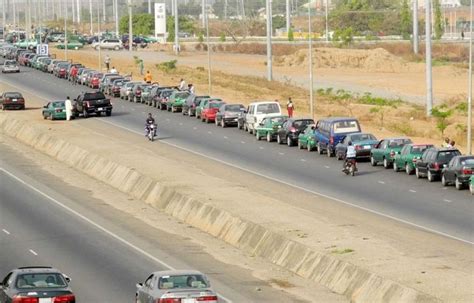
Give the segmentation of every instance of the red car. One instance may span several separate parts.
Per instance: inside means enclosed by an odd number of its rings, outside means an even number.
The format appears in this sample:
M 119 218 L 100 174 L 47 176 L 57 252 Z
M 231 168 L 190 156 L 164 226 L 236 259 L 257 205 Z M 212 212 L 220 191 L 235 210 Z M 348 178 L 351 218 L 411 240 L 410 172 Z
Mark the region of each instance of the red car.
M 4 92 L 0 97 L 0 103 L 2 110 L 11 109 L 17 109 L 24 110 L 25 108 L 25 102 L 24 98 L 21 93 L 17 92 Z
M 31 58 L 34 54 L 32 53 L 24 53 L 19 56 L 18 61 L 20 65 L 27 66 L 30 56 Z
M 204 121 L 207 123 L 214 122 L 216 118 L 216 115 L 219 110 L 220 106 L 221 106 L 225 103 L 224 102 L 218 101 L 211 101 L 205 105 L 201 113 L 201 121 L 204 122 Z
M 100 79 L 102 78 L 103 74 L 104 73 L 96 73 L 92 75 L 89 85 L 90 88 L 94 89 L 98 89 L 100 85 Z

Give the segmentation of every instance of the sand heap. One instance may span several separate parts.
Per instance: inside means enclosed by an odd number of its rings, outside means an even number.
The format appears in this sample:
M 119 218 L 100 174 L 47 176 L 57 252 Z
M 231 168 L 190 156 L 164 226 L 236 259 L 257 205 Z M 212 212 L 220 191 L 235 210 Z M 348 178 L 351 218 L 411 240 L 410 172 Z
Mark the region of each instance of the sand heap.
M 315 67 L 324 68 L 340 68 L 361 69 L 372 72 L 400 72 L 407 68 L 407 67 L 403 60 L 391 54 L 386 50 L 379 48 L 370 50 L 354 49 L 324 48 L 318 48 L 314 50 L 313 63 Z M 295 54 L 277 57 L 275 61 L 277 66 L 308 66 L 308 50 L 298 50 Z

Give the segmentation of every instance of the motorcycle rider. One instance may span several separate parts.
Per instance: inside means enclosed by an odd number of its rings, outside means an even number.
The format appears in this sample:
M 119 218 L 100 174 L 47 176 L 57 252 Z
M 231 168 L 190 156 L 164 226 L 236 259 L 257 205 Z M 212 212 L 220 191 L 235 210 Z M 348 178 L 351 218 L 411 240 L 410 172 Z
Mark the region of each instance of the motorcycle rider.
M 350 161 L 352 161 L 356 162 L 356 150 L 351 141 L 349 141 L 347 147 L 345 160 L 343 166 L 343 171 L 346 169 L 348 169 L 348 165 Z
M 151 113 L 148 113 L 148 117 L 146 119 L 145 129 L 146 133 L 145 131 L 145 136 L 148 136 L 148 134 L 150 130 L 150 125 L 154 125 L 155 123 L 155 119 L 153 118 Z

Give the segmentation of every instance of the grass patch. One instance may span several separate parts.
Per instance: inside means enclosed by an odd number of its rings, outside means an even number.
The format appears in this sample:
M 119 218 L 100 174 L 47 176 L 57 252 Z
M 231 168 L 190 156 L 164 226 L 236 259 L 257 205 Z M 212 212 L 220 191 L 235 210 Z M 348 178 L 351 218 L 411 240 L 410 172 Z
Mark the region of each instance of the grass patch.
M 176 68 L 177 60 L 170 60 L 172 61 L 161 62 L 163 63 L 156 64 L 156 68 L 161 71 L 166 72 L 170 72 L 176 70 Z
M 345 249 L 335 249 L 330 252 L 334 254 L 338 254 L 340 255 L 354 252 L 354 250 L 352 249 L 347 248 Z
M 293 288 L 295 285 L 287 281 L 283 280 L 281 280 L 273 278 L 269 282 L 278 286 L 278 287 L 285 288 Z

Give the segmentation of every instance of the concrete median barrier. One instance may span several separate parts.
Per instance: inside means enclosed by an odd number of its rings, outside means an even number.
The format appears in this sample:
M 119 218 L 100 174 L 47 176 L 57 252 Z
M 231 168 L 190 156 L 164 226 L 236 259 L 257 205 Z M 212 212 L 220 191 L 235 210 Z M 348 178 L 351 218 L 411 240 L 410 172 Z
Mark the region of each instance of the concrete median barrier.
M 123 163 L 111 160 L 107 156 L 93 152 L 51 131 L 35 127 L 34 123 L 22 121 L 5 115 L 0 115 L 0 132 L 11 137 L 80 171 L 160 210 L 186 223 L 226 242 L 244 251 L 248 254 L 258 256 L 274 264 L 282 267 L 298 275 L 323 285 L 334 292 L 345 296 L 353 302 L 439 302 L 438 298 L 371 272 L 363 268 L 328 253 L 318 251 L 304 244 L 293 240 L 278 232 L 228 211 L 207 203 L 193 194 L 192 185 L 184 190 L 175 184 L 159 181 L 148 175 Z

